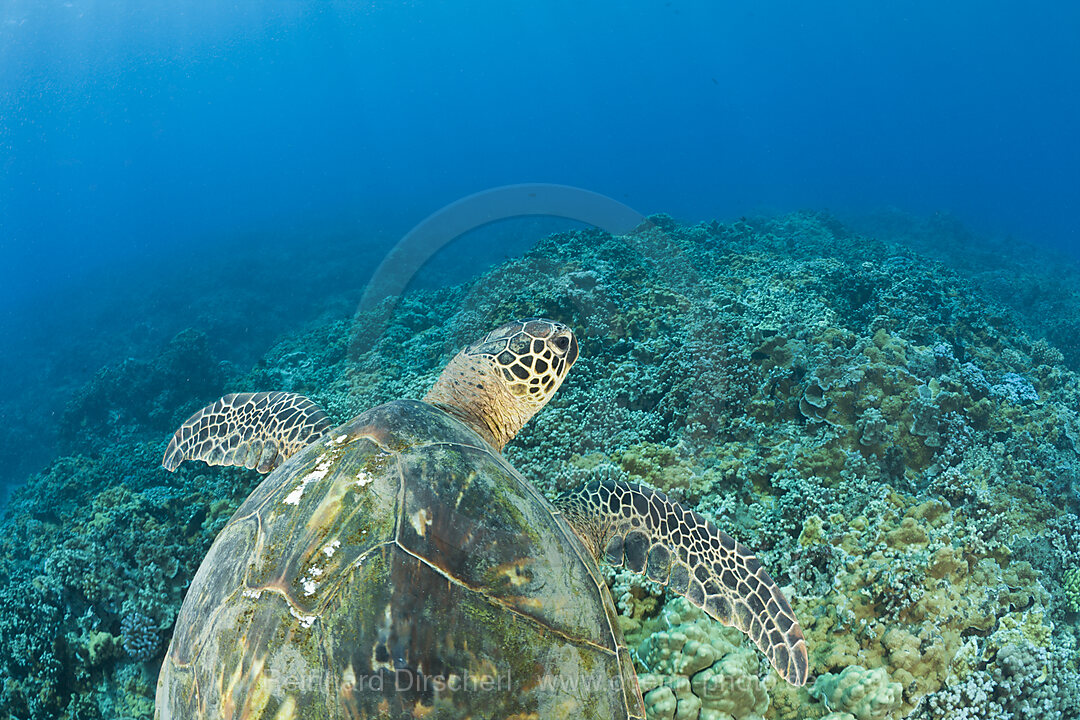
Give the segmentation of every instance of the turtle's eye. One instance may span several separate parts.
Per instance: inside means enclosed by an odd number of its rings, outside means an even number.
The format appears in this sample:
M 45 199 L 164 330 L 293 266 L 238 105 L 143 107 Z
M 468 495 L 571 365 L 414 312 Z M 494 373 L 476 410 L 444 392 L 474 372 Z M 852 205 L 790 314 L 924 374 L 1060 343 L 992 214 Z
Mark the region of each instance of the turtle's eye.
M 579 351 L 577 339 L 573 334 L 568 337 L 564 336 L 557 339 L 564 343 L 558 346 L 564 353 L 567 369 L 575 363 L 578 357 Z
M 561 336 L 556 338 L 552 341 L 555 346 L 559 351 L 561 353 L 565 353 L 569 347 L 570 343 L 569 338 Z

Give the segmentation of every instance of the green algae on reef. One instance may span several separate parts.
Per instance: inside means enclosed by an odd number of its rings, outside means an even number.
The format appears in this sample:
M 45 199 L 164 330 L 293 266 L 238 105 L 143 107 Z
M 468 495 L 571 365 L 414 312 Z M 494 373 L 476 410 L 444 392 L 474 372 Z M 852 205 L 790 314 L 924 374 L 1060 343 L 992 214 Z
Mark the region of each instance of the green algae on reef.
M 0 719 L 150 717 L 157 668 L 186 586 L 218 530 L 259 480 L 252 472 L 186 466 L 168 478 L 157 467 L 168 429 L 223 392 L 269 388 L 309 394 L 340 421 L 390 399 L 421 396 L 457 346 L 510 317 L 542 314 L 571 324 L 581 338 L 581 358 L 556 398 L 505 451 L 509 461 L 547 493 L 606 474 L 651 484 L 692 505 L 752 548 L 787 591 L 807 634 L 814 680 L 801 690 L 786 686 L 736 638 L 643 580 L 613 571 L 610 578 L 628 640 L 635 649 L 651 720 L 679 718 L 954 718 L 1080 718 L 1075 577 L 1080 570 L 1080 383 L 1076 323 L 1080 315 L 1080 272 L 1033 255 L 1001 258 L 974 251 L 949 224 L 893 223 L 886 236 L 855 233 L 827 216 L 800 214 L 769 220 L 684 226 L 662 216 L 628 237 L 587 231 L 550 236 L 529 253 L 458 287 L 405 296 L 370 350 L 351 355 L 352 318 L 326 319 L 285 337 L 246 374 L 220 366 L 199 332 L 183 332 L 156 359 L 109 366 L 74 397 L 65 418 L 71 454 L 56 460 L 14 495 L 0 530 Z M 125 652 L 121 621 L 137 612 L 155 621 L 160 642 L 153 661 L 137 662 Z

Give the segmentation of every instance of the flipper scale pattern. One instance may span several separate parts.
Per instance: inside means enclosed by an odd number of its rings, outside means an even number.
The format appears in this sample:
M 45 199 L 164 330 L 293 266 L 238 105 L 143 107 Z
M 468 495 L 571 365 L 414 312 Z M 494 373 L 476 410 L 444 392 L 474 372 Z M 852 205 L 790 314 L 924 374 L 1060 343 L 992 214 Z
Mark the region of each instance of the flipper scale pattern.
M 298 394 L 279 391 L 230 394 L 193 414 L 174 434 L 164 454 L 162 466 L 172 472 L 185 460 L 200 460 L 210 465 L 233 465 L 268 473 L 289 457 L 326 433 L 334 425 L 326 413 L 310 399 Z
M 686 509 L 657 490 L 621 481 L 596 481 L 561 494 L 554 503 L 597 559 L 617 567 L 623 565 L 681 594 L 722 624 L 735 627 L 748 636 L 783 678 L 796 687 L 805 684 L 808 674 L 808 654 L 802 630 L 785 596 L 754 554 L 699 514 Z

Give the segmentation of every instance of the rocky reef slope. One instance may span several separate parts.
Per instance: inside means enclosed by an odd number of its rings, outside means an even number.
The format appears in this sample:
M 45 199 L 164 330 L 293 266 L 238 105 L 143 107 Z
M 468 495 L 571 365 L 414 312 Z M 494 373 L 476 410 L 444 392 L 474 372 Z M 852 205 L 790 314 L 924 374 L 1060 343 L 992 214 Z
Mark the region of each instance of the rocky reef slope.
M 479 333 L 514 316 L 543 315 L 563 320 L 580 332 L 582 358 L 554 401 L 505 451 L 513 464 L 547 493 L 602 475 L 651 484 L 693 506 L 757 552 L 790 596 L 807 634 L 814 679 L 802 690 L 784 685 L 742 638 L 649 583 L 617 571 L 609 577 L 638 666 L 651 720 L 961 718 L 1080 718 L 1077 617 L 1080 606 L 1080 375 L 1080 272 L 1020 253 L 973 253 L 971 240 L 949 224 L 919 223 L 858 235 L 828 216 L 802 214 L 768 220 L 683 226 L 662 215 L 627 237 L 587 231 L 549 236 L 529 253 L 454 288 L 408 295 L 370 315 L 323 320 L 283 338 L 256 366 L 243 373 L 218 361 L 200 330 L 182 331 L 157 357 L 106 367 L 71 400 L 60 426 L 69 450 L 15 494 L 0 526 L 0 720 L 58 718 L 150 718 L 156 671 L 187 584 L 218 529 L 260 478 L 251 472 L 191 465 L 170 476 L 157 466 L 169 431 L 193 411 L 227 391 L 281 389 L 309 394 L 340 420 L 391 398 L 421 396 L 452 353 Z

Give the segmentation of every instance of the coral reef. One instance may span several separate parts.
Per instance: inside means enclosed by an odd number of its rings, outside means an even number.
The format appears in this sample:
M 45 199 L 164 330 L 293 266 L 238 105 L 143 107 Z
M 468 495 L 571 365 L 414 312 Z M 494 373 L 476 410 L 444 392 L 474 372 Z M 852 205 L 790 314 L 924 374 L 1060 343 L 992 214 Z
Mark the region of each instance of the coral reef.
M 224 378 L 223 369 L 211 354 L 208 337 L 200 331 L 186 330 L 175 336 L 153 362 L 129 358 L 114 366 L 104 368 L 69 401 L 60 423 L 61 438 L 69 452 L 93 452 L 130 434 L 130 428 L 168 432 L 176 415 L 195 410 L 193 397 L 219 394 Z
M 405 295 L 389 313 L 351 318 L 348 306 L 283 337 L 246 371 L 217 360 L 222 339 L 184 331 L 149 359 L 129 359 L 105 368 L 73 397 L 60 425 L 67 450 L 14 494 L 0 526 L 0 719 L 150 717 L 158 661 L 186 587 L 215 534 L 260 478 L 244 470 L 186 465 L 170 476 L 157 467 L 169 432 L 192 411 L 225 392 L 273 388 L 309 394 L 340 421 L 390 398 L 422 396 L 446 360 L 465 342 L 509 317 L 547 314 L 579 331 L 582 357 L 554 400 L 505 450 L 510 461 L 546 494 L 601 476 L 647 483 L 692 506 L 754 550 L 787 592 L 806 632 L 814 679 L 803 689 L 783 684 L 744 639 L 648 581 L 614 569 L 608 577 L 639 672 L 651 720 L 946 718 L 1013 720 L 1080 717 L 1080 655 L 1077 648 L 1080 580 L 1080 394 L 1077 286 L 1039 279 L 1077 277 L 1031 254 L 989 256 L 950 242 L 959 232 L 953 223 L 879 223 L 875 235 L 859 235 L 828 216 L 806 213 L 772 219 L 684 226 L 663 215 L 624 237 L 591 230 L 558 234 L 465 284 Z
M 751 720 L 761 718 L 770 704 L 767 689 L 758 676 L 758 657 L 753 649 L 743 646 L 740 632 L 719 625 L 680 596 L 668 604 L 661 615 L 662 625 L 647 635 L 635 650 L 642 672 L 639 676 L 649 718 L 667 720 L 718 720 L 722 719 Z M 628 635 L 629 643 L 641 632 Z
M 1072 612 L 1080 612 L 1080 568 L 1074 567 L 1070 567 L 1063 573 L 1062 580 L 1064 593 L 1064 597 L 1067 608 Z
M 121 622 L 121 644 L 129 656 L 136 660 L 143 661 L 151 660 L 157 653 L 159 646 L 158 628 L 152 619 L 140 613 L 136 612 L 126 615 Z
M 860 720 L 886 720 L 901 704 L 902 687 L 900 683 L 890 682 L 887 671 L 882 667 L 868 670 L 857 665 L 850 665 L 838 674 L 828 673 L 818 677 L 810 693 L 824 702 L 829 709 L 838 708 L 840 712 Z

